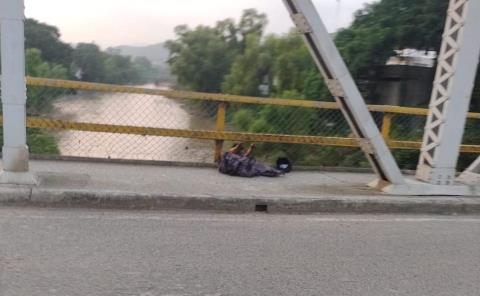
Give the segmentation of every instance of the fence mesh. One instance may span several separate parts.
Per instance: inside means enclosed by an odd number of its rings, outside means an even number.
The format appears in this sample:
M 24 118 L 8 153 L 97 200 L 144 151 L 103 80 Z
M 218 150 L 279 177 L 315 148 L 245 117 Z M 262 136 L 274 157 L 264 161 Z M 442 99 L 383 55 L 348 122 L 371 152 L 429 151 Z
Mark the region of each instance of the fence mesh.
M 189 102 L 185 100 L 173 100 L 159 96 L 123 93 L 114 93 L 33 86 L 28 86 L 28 110 L 29 114 L 40 118 L 87 123 L 175 129 L 213 129 L 215 125 L 213 117 L 208 114 L 203 115 L 197 114 L 189 106 Z M 208 141 L 190 139 L 96 132 L 69 130 L 44 130 L 43 134 L 30 137 L 30 141 L 51 137 L 60 155 L 72 156 L 106 158 L 185 161 L 194 162 L 207 162 L 213 160 L 212 143 Z M 49 153 L 56 149 L 49 149 Z
M 395 140 L 404 141 L 422 141 L 423 137 L 424 130 L 426 122 L 426 116 L 402 115 L 396 115 L 392 118 L 392 122 L 390 134 L 391 139 Z
M 216 118 L 220 103 L 213 101 L 205 101 L 189 99 L 173 99 L 157 95 L 88 90 L 28 85 L 27 115 L 45 120 L 57 120 L 104 125 L 190 130 L 217 131 Z M 214 141 L 190 138 L 157 136 L 109 132 L 101 132 L 51 128 L 46 124 L 44 129 L 28 129 L 28 143 L 32 153 L 39 154 L 118 159 L 149 160 L 212 163 L 214 159 Z M 340 110 L 285 106 L 232 103 L 227 103 L 225 126 L 226 131 L 281 135 L 313 136 L 335 138 L 350 138 L 354 137 Z M 287 156 L 299 165 L 358 167 L 368 167 L 367 161 L 359 148 L 315 145 L 257 142 L 258 148 L 255 157 L 271 163 L 279 156 Z M 393 114 L 389 134 L 389 140 L 421 142 L 425 123 L 426 117 L 417 115 Z M 395 150 L 394 155 L 402 168 L 414 169 L 418 160 L 418 150 Z M 469 119 L 465 131 L 464 143 L 473 145 L 480 143 L 479 119 Z M 381 112 L 371 112 L 376 122 L 381 129 L 385 114 Z M 473 156 L 468 156 L 459 166 L 464 166 Z M 225 141 L 224 150 L 228 149 L 232 142 Z M 151 85 L 144 87 L 155 88 Z

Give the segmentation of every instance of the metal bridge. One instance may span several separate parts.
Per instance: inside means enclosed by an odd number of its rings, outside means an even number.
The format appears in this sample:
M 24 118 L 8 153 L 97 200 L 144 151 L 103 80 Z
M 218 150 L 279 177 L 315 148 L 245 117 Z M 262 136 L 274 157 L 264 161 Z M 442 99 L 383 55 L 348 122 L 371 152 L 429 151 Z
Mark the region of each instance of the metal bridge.
M 480 30 L 480 2 L 475 0 L 451 0 L 429 109 L 382 106 L 367 106 L 326 29 L 311 0 L 284 0 L 285 4 L 291 15 L 293 21 L 301 33 L 331 93 L 336 98 L 336 103 L 268 98 L 261 98 L 140 88 L 133 87 L 29 77 L 25 80 L 24 54 L 23 27 L 24 12 L 23 1 L 9 0 L 0 0 L 2 71 L 3 126 L 4 132 L 3 163 L 4 170 L 0 178 L 0 183 L 27 184 L 36 184 L 36 177 L 28 168 L 29 151 L 27 145 L 26 128 L 69 130 L 162 137 L 191 138 L 216 141 L 214 157 L 218 157 L 224 141 L 245 141 L 349 147 L 360 147 L 377 175 L 377 179 L 369 185 L 388 193 L 403 195 L 478 195 L 480 191 L 480 158 L 458 177 L 455 170 L 460 152 L 480 153 L 480 145 L 461 145 L 467 118 L 474 120 L 480 119 L 480 114 L 468 112 L 480 51 L 480 39 L 476 38 Z M 143 126 L 105 122 L 64 120 L 56 118 L 36 117 L 26 117 L 26 86 L 48 89 L 85 90 L 103 93 L 163 96 L 173 99 L 218 102 L 215 130 L 199 130 Z M 323 135 L 290 135 L 279 133 L 248 133 L 227 130 L 225 123 L 227 108 L 229 103 L 271 105 L 293 108 L 337 110 L 341 111 L 353 134 L 342 137 Z M 392 119 L 400 116 L 415 116 L 426 117 L 423 142 L 391 138 Z M 421 150 L 415 179 L 404 177 L 390 149 Z M 383 113 L 380 128 L 371 113 Z

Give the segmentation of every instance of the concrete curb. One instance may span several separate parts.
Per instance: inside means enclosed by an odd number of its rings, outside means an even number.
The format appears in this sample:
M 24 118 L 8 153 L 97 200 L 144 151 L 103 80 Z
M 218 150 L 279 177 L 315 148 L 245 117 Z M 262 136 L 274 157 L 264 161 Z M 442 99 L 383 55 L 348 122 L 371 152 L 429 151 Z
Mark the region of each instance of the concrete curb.
M 23 203 L 28 202 L 31 198 L 32 193 L 32 189 L 28 187 L 20 186 L 2 186 L 0 189 L 0 204 L 11 203 Z
M 260 212 L 288 214 L 339 213 L 366 214 L 443 214 L 448 215 L 463 214 L 480 214 L 480 198 L 462 197 L 401 197 L 379 196 L 374 197 L 358 196 L 332 196 L 315 198 L 307 197 L 300 197 L 292 198 L 287 196 L 279 197 L 245 197 L 211 196 L 207 195 L 189 196 L 162 194 L 144 194 L 109 191 L 71 190 L 18 187 L 1 187 L 0 192 L 0 205 L 7 206 L 69 207 L 112 209 L 157 210 L 184 210 L 217 211 L 240 213 L 259 211 Z
M 216 163 L 200 162 L 163 161 L 149 160 L 121 159 L 109 158 L 78 157 L 74 156 L 38 155 L 32 154 L 29 158 L 33 160 L 48 161 L 91 162 L 107 164 L 121 164 L 140 165 L 157 166 L 180 167 L 207 168 L 217 168 Z M 374 173 L 373 169 L 369 168 L 345 167 L 314 166 L 300 165 L 294 165 L 294 171 L 333 172 L 358 173 Z M 416 171 L 408 170 L 402 170 L 403 173 L 407 175 L 414 175 Z M 272 162 L 270 165 L 274 165 Z

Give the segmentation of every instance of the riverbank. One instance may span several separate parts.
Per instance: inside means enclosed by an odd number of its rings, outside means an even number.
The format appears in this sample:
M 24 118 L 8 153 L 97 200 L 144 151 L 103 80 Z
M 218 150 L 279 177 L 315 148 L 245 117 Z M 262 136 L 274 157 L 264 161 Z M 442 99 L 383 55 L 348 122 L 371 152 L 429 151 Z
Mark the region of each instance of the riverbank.
M 47 118 L 80 122 L 162 128 L 187 129 L 213 129 L 215 123 L 213 118 L 208 118 L 190 110 L 183 101 L 157 96 L 135 94 L 103 93 L 87 91 L 79 91 L 75 94 L 67 94 L 58 98 L 53 104 L 53 111 L 46 115 Z M 156 137 L 137 135 L 102 133 L 66 130 L 48 132 L 55 138 L 59 151 L 59 155 L 64 156 L 125 159 L 136 160 L 180 161 L 185 162 L 213 162 L 213 141 L 191 139 Z M 152 84 L 141 87 L 152 88 L 166 88 L 163 86 L 156 86 Z

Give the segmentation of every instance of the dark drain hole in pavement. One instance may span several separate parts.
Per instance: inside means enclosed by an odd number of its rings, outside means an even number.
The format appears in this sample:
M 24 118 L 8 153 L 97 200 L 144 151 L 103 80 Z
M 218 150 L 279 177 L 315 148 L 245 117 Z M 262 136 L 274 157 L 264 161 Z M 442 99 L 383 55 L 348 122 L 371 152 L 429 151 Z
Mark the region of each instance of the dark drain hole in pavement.
M 256 204 L 255 207 L 255 211 L 258 212 L 267 212 L 268 210 L 268 206 L 265 204 Z

